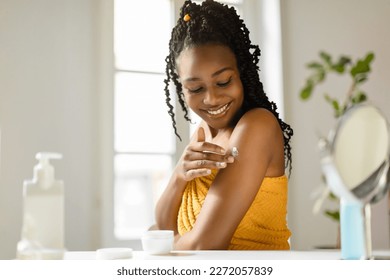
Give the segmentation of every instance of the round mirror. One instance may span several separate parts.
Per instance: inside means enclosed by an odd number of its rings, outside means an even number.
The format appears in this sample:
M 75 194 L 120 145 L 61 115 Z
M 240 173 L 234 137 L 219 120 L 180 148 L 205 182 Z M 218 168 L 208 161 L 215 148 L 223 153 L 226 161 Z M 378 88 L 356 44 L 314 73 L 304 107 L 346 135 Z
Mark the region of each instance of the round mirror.
M 348 110 L 343 116 L 340 121 L 335 132 L 332 147 L 332 152 L 335 166 L 340 176 L 344 186 L 357 198 L 361 200 L 369 201 L 379 193 L 384 193 L 387 186 L 386 177 L 388 168 L 389 150 L 389 127 L 386 119 L 380 111 L 376 107 L 367 104 L 363 105 L 357 105 Z

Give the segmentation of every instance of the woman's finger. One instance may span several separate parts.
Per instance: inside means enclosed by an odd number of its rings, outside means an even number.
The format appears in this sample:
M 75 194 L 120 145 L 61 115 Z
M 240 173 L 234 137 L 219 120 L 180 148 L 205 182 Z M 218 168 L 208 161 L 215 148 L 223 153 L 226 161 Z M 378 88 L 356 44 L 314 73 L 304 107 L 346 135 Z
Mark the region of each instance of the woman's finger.
M 205 142 L 205 134 L 204 129 L 203 127 L 199 127 L 198 131 L 197 132 L 197 142 Z
M 185 172 L 185 177 L 187 181 L 193 180 L 194 178 L 206 176 L 211 174 L 211 170 L 209 169 L 203 168 L 201 169 L 191 169 Z

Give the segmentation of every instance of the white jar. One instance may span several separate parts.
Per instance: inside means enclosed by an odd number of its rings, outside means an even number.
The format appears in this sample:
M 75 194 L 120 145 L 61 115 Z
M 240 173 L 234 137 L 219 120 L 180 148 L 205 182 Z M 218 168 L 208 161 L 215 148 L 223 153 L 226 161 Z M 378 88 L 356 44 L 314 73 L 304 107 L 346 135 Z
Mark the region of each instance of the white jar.
M 146 233 L 142 236 L 142 242 L 143 250 L 151 254 L 167 254 L 171 252 L 173 248 L 174 235 L 172 230 L 151 230 L 151 231 L 144 232 Z

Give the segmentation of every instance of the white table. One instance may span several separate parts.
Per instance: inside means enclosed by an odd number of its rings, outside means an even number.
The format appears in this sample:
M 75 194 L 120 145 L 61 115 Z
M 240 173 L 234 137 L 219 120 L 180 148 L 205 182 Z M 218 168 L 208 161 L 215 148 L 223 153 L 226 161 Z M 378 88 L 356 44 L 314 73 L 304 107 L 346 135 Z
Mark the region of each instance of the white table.
M 341 254 L 340 250 L 317 250 L 313 251 L 174 251 L 166 255 L 151 255 L 143 251 L 133 251 L 133 259 L 138 260 L 338 260 L 341 258 Z M 96 259 L 96 251 L 70 251 L 65 254 L 64 260 L 92 260 Z M 390 250 L 383 250 L 381 251 L 374 251 L 373 255 L 381 258 L 390 257 Z

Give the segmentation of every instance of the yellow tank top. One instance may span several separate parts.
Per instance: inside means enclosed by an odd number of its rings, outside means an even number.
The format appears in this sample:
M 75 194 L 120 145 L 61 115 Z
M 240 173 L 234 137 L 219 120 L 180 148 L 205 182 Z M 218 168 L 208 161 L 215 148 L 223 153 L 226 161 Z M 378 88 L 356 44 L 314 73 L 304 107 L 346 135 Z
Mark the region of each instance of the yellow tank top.
M 288 178 L 284 175 L 279 177 L 265 177 L 259 190 L 252 204 L 238 226 L 230 242 L 228 250 L 286 250 L 290 249 L 288 240 L 291 235 L 291 233 L 287 226 L 286 218 L 287 210 L 287 190 Z M 182 199 L 178 215 L 178 231 L 181 236 L 192 229 L 198 215 L 200 211 L 208 191 L 218 171 L 214 169 L 211 174 L 207 176 L 197 178 L 187 183 Z

